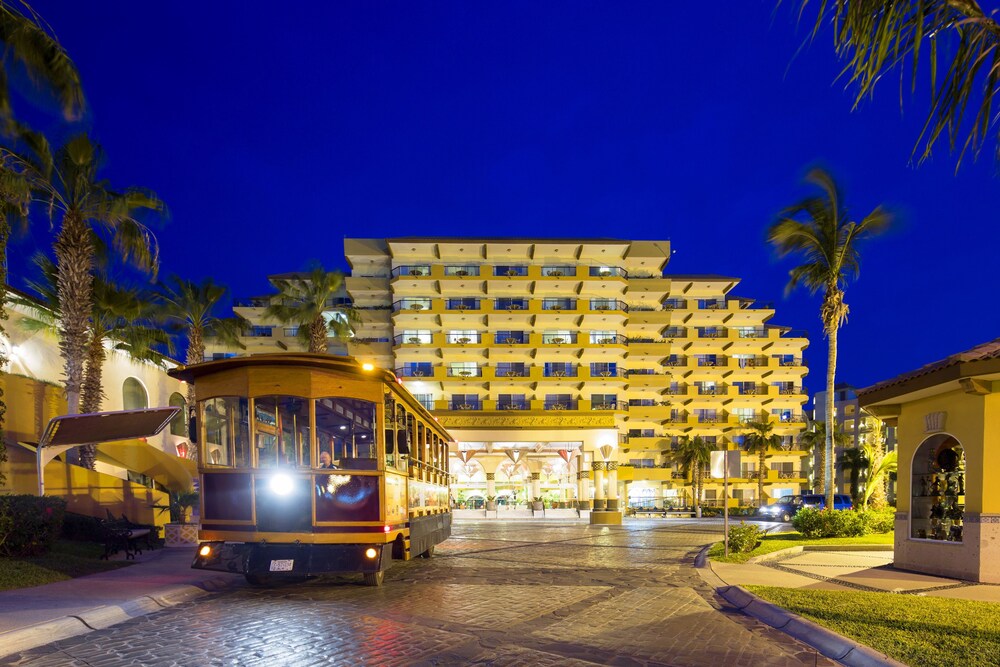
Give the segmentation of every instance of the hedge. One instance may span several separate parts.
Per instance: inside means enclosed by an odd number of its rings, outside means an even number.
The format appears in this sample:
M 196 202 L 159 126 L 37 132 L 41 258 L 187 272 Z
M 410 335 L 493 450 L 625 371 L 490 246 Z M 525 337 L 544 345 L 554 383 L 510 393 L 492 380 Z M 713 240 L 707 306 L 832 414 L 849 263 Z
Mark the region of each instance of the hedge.
M 27 495 L 0 495 L 0 556 L 10 556 L 19 557 L 43 555 L 49 551 L 61 533 L 66 504 L 62 498 Z
M 879 510 L 829 510 L 813 508 L 801 508 L 792 519 L 792 526 L 804 536 L 809 538 L 824 537 L 847 537 L 890 532 L 894 529 L 894 508 Z

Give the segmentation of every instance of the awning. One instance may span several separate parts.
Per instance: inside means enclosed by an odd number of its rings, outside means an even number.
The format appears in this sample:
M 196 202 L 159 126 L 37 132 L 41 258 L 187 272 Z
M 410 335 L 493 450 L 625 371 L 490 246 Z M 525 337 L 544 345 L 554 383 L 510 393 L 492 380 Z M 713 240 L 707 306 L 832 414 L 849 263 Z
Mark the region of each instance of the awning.
M 182 492 L 191 490 L 198 473 L 196 463 L 190 460 L 179 458 L 141 440 L 129 440 L 125 441 L 99 443 L 96 448 L 98 461 L 121 467 L 148 476 L 171 491 Z

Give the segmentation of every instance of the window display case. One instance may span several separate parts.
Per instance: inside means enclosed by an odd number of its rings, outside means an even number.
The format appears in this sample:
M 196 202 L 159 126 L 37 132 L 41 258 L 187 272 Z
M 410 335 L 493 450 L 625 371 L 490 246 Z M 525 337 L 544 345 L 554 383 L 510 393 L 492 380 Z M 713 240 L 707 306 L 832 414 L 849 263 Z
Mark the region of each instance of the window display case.
M 963 448 L 953 439 L 949 438 L 936 446 L 930 441 L 926 442 L 918 449 L 913 462 L 911 485 L 912 496 L 910 530 L 910 538 L 955 542 L 962 542 L 965 505 L 965 458 Z

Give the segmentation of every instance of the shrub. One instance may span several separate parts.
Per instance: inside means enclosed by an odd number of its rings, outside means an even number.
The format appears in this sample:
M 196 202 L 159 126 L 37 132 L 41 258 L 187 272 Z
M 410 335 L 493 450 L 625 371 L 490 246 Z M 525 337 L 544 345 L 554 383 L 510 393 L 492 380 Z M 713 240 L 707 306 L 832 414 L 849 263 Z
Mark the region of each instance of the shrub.
M 761 542 L 760 538 L 763 534 L 760 530 L 757 525 L 753 524 L 748 525 L 742 521 L 737 525 L 731 526 L 729 530 L 729 548 L 732 553 L 748 553 L 754 550 Z
M 90 541 L 99 542 L 103 540 L 103 533 L 98 519 L 89 516 L 66 512 L 64 517 L 61 534 L 62 539 L 77 541 Z
M 863 534 L 877 534 L 893 532 L 895 524 L 895 508 L 889 507 L 882 509 L 871 509 L 860 511 L 859 514 L 863 522 L 864 530 Z
M 9 556 L 37 556 L 46 553 L 59 537 L 62 527 L 66 503 L 61 498 L 26 495 L 0 495 L 0 555 Z

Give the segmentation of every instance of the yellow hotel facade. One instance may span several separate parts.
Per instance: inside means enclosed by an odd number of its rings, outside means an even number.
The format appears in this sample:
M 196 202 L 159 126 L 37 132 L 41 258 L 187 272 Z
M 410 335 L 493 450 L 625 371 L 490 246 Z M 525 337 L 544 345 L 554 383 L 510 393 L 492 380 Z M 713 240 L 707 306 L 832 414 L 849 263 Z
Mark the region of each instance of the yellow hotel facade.
M 345 240 L 345 254 L 352 270 L 345 287 L 361 319 L 347 353 L 395 372 L 403 385 L 421 401 L 456 439 L 451 448 L 454 501 L 463 506 L 480 507 L 484 499 L 521 503 L 543 497 L 548 505 L 614 510 L 626 506 L 683 506 L 692 503 L 690 478 L 671 455 L 682 438 L 700 436 L 717 448 L 738 449 L 747 421 L 772 420 L 783 444 L 769 456 L 764 501 L 799 492 L 809 482 L 797 436 L 804 429 L 803 349 L 809 344 L 804 334 L 768 324 L 774 308 L 730 294 L 739 281 L 729 277 L 663 275 L 670 256 L 670 242 L 576 239 L 412 238 Z M 743 454 L 743 472 L 731 487 L 730 506 L 756 504 L 757 455 Z M 722 505 L 722 485 L 708 482 L 703 496 L 707 504 Z

